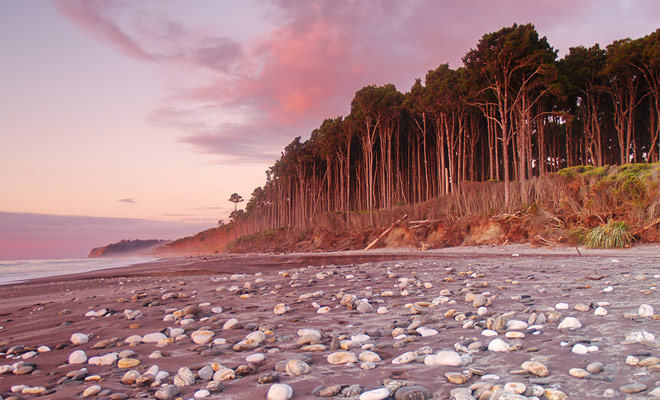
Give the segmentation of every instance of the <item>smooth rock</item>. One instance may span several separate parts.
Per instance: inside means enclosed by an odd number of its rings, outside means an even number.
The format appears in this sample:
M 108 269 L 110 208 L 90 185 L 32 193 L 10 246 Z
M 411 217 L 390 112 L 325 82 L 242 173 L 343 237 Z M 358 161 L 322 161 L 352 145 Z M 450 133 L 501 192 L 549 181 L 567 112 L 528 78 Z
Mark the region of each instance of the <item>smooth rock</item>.
M 603 364 L 599 362 L 594 362 L 587 365 L 586 369 L 589 373 L 593 374 L 597 374 L 603 371 Z
M 287 362 L 286 367 L 286 371 L 289 376 L 298 376 L 306 374 L 310 372 L 310 368 L 308 364 L 301 360 L 296 359 L 292 359 Z
M 289 385 L 285 384 L 276 383 L 276 384 L 271 385 L 267 393 L 267 400 L 286 400 L 290 399 L 293 395 L 293 389 Z
M 582 327 L 582 325 L 578 319 L 574 317 L 565 317 L 560 323 L 557 328 L 558 329 L 562 330 L 564 329 L 568 329 L 572 330 L 574 329 L 578 329 Z
M 460 366 L 464 363 L 459 354 L 453 351 L 439 351 L 433 356 L 431 365 L 446 366 Z
M 570 375 L 577 378 L 584 378 L 588 376 L 589 374 L 589 372 L 583 369 L 579 368 L 571 368 L 569 371 L 569 375 Z
M 154 395 L 158 400 L 173 400 L 177 396 L 179 392 L 179 388 L 175 385 L 171 385 L 167 384 L 159 388 Z
M 488 348 L 489 351 L 498 352 L 508 352 L 510 349 L 510 345 L 502 340 L 500 339 L 494 339 L 489 343 Z
M 365 362 L 379 362 L 381 361 L 381 357 L 376 353 L 371 351 L 364 351 L 360 353 L 359 357 L 358 357 L 360 361 Z
M 409 363 L 413 361 L 417 358 L 417 354 L 414 352 L 406 352 L 397 357 L 392 360 L 392 364 L 398 365 L 405 364 Z
M 85 334 L 81 333 L 75 333 L 71 335 L 70 340 L 72 343 L 76 345 L 80 344 L 84 344 L 88 342 L 89 340 L 89 336 Z
M 408 386 L 404 386 L 397 389 L 394 395 L 394 400 L 425 400 L 432 399 L 433 395 L 430 389 L 420 385 L 412 385 Z
M 636 382 L 632 382 L 624 385 L 619 388 L 619 389 L 622 393 L 631 394 L 639 393 L 647 389 L 647 385 L 640 383 Z
M 290 309 L 290 307 L 282 303 L 280 303 L 276 305 L 273 311 L 275 315 L 281 315 L 289 311 Z
M 191 333 L 191 339 L 192 339 L 194 343 L 202 345 L 207 343 L 211 341 L 214 335 L 214 332 L 209 330 L 198 330 Z
M 157 343 L 162 340 L 167 339 L 167 337 L 165 334 L 158 332 L 154 333 L 151 333 L 143 336 L 142 338 L 142 342 L 147 343 Z
M 102 390 L 101 386 L 97 385 L 93 385 L 85 389 L 82 394 L 83 397 L 89 397 L 97 395 Z
M 140 361 L 136 359 L 130 358 L 123 358 L 118 361 L 117 366 L 120 368 L 131 368 L 135 367 L 140 364 Z
M 589 348 L 586 346 L 580 343 L 578 343 L 573 346 L 571 351 L 576 354 L 578 354 L 583 355 L 588 353 L 589 352 Z
M 77 350 L 73 352 L 69 356 L 68 360 L 69 364 L 80 364 L 84 363 L 88 360 L 87 356 L 83 350 Z
M 645 331 L 633 331 L 626 334 L 625 342 L 635 343 L 654 342 L 655 338 L 653 334 Z
M 328 355 L 327 358 L 328 363 L 336 365 L 336 364 L 340 364 L 353 363 L 358 361 L 357 357 L 354 353 L 345 351 L 338 351 Z
M 521 364 L 521 368 L 526 371 L 532 374 L 540 377 L 544 377 L 548 376 L 549 372 L 547 366 L 539 362 L 531 361 L 527 361 Z
M 599 307 L 595 309 L 594 314 L 595 315 L 600 316 L 604 316 L 608 314 L 608 310 L 603 307 Z
M 363 393 L 359 396 L 359 400 L 383 400 L 389 397 L 390 393 L 388 389 L 386 388 L 381 388 L 373 390 L 367 391 Z
M 654 312 L 654 310 L 652 306 L 647 304 L 643 304 L 639 306 L 638 311 L 638 315 L 641 317 L 649 317 L 653 316 Z
M 545 389 L 544 393 L 545 397 L 549 400 L 566 400 L 568 397 L 565 393 L 559 390 L 555 389 Z
M 174 378 L 174 384 L 179 387 L 193 385 L 195 382 L 195 378 L 193 372 L 187 367 L 182 367 L 177 371 L 177 375 Z
M 507 323 L 507 329 L 510 330 L 523 330 L 527 329 L 528 325 L 527 322 L 526 322 L 519 320 L 509 320 Z
M 523 394 L 526 390 L 527 388 L 525 384 L 520 382 L 509 382 L 504 385 L 504 391 L 506 392 L 518 394 Z

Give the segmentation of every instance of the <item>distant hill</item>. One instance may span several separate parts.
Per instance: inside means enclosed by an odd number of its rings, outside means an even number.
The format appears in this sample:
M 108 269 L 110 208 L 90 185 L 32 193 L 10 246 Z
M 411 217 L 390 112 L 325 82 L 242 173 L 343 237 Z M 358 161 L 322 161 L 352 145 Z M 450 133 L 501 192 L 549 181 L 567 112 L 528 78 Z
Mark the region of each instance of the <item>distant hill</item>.
M 156 240 L 158 239 L 142 240 L 125 240 L 105 246 L 92 249 L 87 257 L 91 258 L 129 256 L 128 255 L 148 254 L 154 251 L 155 249 L 168 243 L 168 240 Z

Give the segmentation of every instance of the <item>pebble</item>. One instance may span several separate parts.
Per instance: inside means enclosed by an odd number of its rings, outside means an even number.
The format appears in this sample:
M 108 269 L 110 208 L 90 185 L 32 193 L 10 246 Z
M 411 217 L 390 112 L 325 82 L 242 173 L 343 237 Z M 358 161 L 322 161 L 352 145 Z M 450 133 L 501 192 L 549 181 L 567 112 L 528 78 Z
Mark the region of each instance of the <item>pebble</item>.
M 647 304 L 643 304 L 639 306 L 638 311 L 638 315 L 641 317 L 649 317 L 653 316 L 654 312 L 654 310 L 652 306 Z
M 603 371 L 603 364 L 599 362 L 594 362 L 587 365 L 586 369 L 589 373 L 593 374 L 597 374 Z
M 102 387 L 98 385 L 94 385 L 85 389 L 82 394 L 83 397 L 89 397 L 94 396 L 101 392 L 102 388 Z
M 84 344 L 88 342 L 89 340 L 89 336 L 83 333 L 75 333 L 71 335 L 70 340 L 73 344 L 77 345 L 80 344 Z
M 633 394 L 641 392 L 647 389 L 647 385 L 640 383 L 636 382 L 632 382 L 624 385 L 619 388 L 619 391 L 623 393 L 629 394 Z
M 69 356 L 68 360 L 69 364 L 81 364 L 86 363 L 88 359 L 86 353 L 82 350 L 77 350 L 73 352 Z
M 167 337 L 164 333 L 156 332 L 158 333 L 151 333 L 146 335 L 142 337 L 142 342 L 147 343 L 157 343 L 168 338 Z
M 427 356 L 425 360 L 425 365 L 450 366 L 460 366 L 464 363 L 459 354 L 453 351 L 440 351 L 434 355 Z
M 132 368 L 138 366 L 140 363 L 140 361 L 136 359 L 130 358 L 123 358 L 118 361 L 117 367 L 122 368 Z
M 191 333 L 191 338 L 195 344 L 205 344 L 211 341 L 214 335 L 214 331 L 204 330 L 199 330 Z
M 388 389 L 386 388 L 381 388 L 373 390 L 367 391 L 359 395 L 359 400 L 383 400 L 389 397 L 390 393 Z
M 582 325 L 578 319 L 574 317 L 565 317 L 560 323 L 557 328 L 561 330 L 566 329 L 575 330 L 573 329 L 578 329 L 582 327 Z
M 543 364 L 539 362 L 533 361 L 526 361 L 520 366 L 523 370 L 537 376 L 542 377 L 548 376 L 549 372 L 547 367 Z
M 175 385 L 171 385 L 167 384 L 169 385 L 164 385 L 158 389 L 154 395 L 158 400 L 172 400 L 177 396 L 179 392 L 179 388 Z
M 608 310 L 601 306 L 599 306 L 599 307 L 595 309 L 594 314 L 598 316 L 604 316 L 608 314 Z
M 308 364 L 301 360 L 296 359 L 292 359 L 287 362 L 286 367 L 286 371 L 289 376 L 297 376 L 306 374 L 310 372 L 310 368 Z
M 655 338 L 653 334 L 645 331 L 632 331 L 626 335 L 625 342 L 634 343 L 654 342 Z
M 586 370 L 579 368 L 571 368 L 569 371 L 569 375 L 570 375 L 577 378 L 584 378 L 588 376 L 589 374 L 590 373 Z
M 329 364 L 340 364 L 353 363 L 358 361 L 358 359 L 354 353 L 345 351 L 341 351 L 332 353 L 327 356 L 327 360 Z
M 432 399 L 433 395 L 430 389 L 420 385 L 412 385 L 408 386 L 404 386 L 397 389 L 394 395 L 394 400 L 425 400 Z
M 521 394 L 525 392 L 527 388 L 525 384 L 520 382 L 509 382 L 504 385 L 504 391 L 510 393 Z
M 500 339 L 494 339 L 489 343 L 488 348 L 489 351 L 498 352 L 508 352 L 510 349 L 510 345 L 502 340 Z
M 265 355 L 261 353 L 256 353 L 246 357 L 246 362 L 254 364 L 258 364 L 262 362 L 266 359 Z
M 271 385 L 267 393 L 267 400 L 286 400 L 290 399 L 293 395 L 293 390 L 290 385 L 277 383 L 272 385 Z
M 589 348 L 586 346 L 582 344 L 578 343 L 573 346 L 571 351 L 576 354 L 578 354 L 583 355 L 588 353 L 589 352 Z
M 379 362 L 381 361 L 381 357 L 376 353 L 371 351 L 365 351 L 361 352 L 358 358 L 360 361 L 365 362 Z
M 414 352 L 406 352 L 395 358 L 391 361 L 392 364 L 397 365 L 405 364 L 409 363 L 413 361 L 417 358 L 417 354 Z

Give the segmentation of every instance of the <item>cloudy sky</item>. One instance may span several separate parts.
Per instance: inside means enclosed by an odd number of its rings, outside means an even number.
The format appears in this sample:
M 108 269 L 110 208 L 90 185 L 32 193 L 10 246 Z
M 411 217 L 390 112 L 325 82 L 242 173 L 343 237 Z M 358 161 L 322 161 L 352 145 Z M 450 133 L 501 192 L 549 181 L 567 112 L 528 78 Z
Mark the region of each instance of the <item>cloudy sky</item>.
M 461 58 L 483 34 L 516 23 L 532 23 L 563 56 L 571 46 L 605 44 L 619 38 L 644 36 L 659 27 L 660 3 L 656 0 L 482 0 L 462 1 L 432 0 L 331 1 L 297 0 L 254 1 L 174 0 L 79 0 L 31 1 L 9 0 L 0 2 L 0 90 L 0 242 L 0 259 L 85 256 L 90 242 L 101 245 L 124 238 L 173 238 L 211 227 L 233 209 L 228 196 L 235 191 L 247 199 L 254 188 L 265 182 L 265 171 L 295 136 L 306 137 L 324 118 L 347 114 L 353 94 L 364 85 L 394 83 L 400 91 L 407 91 L 416 79 L 443 62 L 458 68 Z

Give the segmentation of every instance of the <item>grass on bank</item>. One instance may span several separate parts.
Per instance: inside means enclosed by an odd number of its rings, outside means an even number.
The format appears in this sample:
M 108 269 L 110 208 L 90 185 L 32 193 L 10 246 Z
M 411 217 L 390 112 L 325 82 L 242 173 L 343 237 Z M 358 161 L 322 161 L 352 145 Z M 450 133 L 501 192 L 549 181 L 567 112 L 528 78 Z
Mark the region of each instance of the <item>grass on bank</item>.
M 598 248 L 602 249 L 617 248 L 623 248 L 631 244 L 634 239 L 632 235 L 628 232 L 628 228 L 626 224 L 622 222 L 617 222 L 613 220 L 609 220 L 607 224 L 601 225 L 590 230 L 585 237 L 585 244 L 590 248 Z

